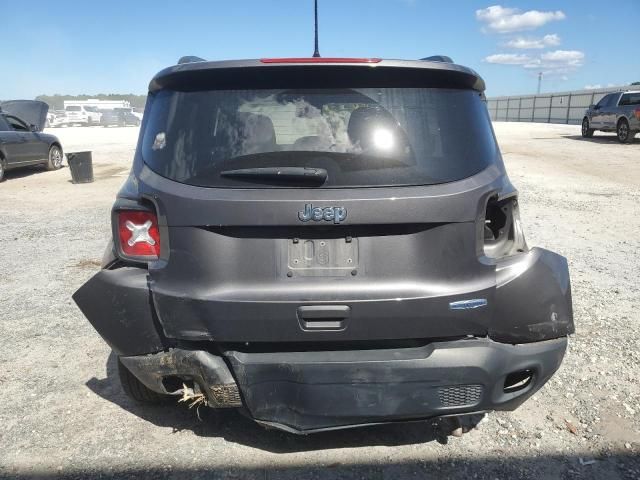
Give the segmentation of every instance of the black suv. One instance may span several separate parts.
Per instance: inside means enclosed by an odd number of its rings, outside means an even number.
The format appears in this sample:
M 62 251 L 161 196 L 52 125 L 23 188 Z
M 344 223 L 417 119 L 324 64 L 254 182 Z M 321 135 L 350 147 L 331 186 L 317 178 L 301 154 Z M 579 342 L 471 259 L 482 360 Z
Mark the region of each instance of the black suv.
M 182 395 L 215 408 L 240 407 L 260 424 L 300 433 L 368 424 L 514 409 L 545 384 L 561 364 L 568 337 L 574 330 L 567 259 L 544 249 L 526 247 L 518 213 L 517 192 L 507 177 L 485 104 L 483 80 L 473 70 L 448 62 L 339 58 L 289 58 L 216 62 L 192 61 L 167 68 L 152 79 L 131 174 L 119 194 L 112 210 L 113 242 L 108 246 L 101 270 L 73 295 L 78 306 L 116 354 L 124 390 L 138 401 L 160 401 L 168 395 Z

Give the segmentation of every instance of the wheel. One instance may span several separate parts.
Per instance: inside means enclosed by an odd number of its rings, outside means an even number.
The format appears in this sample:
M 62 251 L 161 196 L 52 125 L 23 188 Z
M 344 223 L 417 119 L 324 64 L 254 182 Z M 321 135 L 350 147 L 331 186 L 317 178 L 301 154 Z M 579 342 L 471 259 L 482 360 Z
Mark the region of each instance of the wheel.
M 140 403 L 155 404 L 163 403 L 172 398 L 170 395 L 163 395 L 153 391 L 148 388 L 133 375 L 124 365 L 118 357 L 117 363 L 118 373 L 121 385 L 123 390 L 126 395 L 135 401 Z
M 57 145 L 52 145 L 49 150 L 48 161 L 46 165 L 48 170 L 56 170 L 62 167 L 63 156 L 62 151 Z
M 582 122 L 582 137 L 587 138 L 592 138 L 594 133 L 594 129 L 589 128 L 589 121 L 587 117 L 585 117 Z
M 628 121 L 624 118 L 619 120 L 616 131 L 619 142 L 624 143 L 631 143 L 635 134 L 630 131 Z
M 0 157 L 0 181 L 1 183 L 4 179 L 5 170 L 4 161 L 1 155 Z

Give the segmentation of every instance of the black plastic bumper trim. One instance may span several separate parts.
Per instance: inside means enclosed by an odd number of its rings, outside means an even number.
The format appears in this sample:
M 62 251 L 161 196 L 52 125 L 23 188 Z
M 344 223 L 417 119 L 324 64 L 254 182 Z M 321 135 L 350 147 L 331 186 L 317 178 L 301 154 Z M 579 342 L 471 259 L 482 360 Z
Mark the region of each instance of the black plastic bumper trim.
M 373 424 L 424 419 L 493 410 L 513 410 L 543 386 L 560 365 L 567 346 L 567 338 L 516 345 L 501 344 L 487 339 L 470 339 L 433 343 L 422 347 L 371 350 L 261 353 L 225 352 L 230 368 L 222 357 L 200 350 L 175 349 L 150 355 L 120 357 L 125 366 L 149 388 L 160 393 L 167 393 L 162 381 L 164 377 L 173 375 L 193 379 L 207 395 L 211 407 L 240 406 L 240 394 L 250 416 L 259 423 L 300 434 Z M 533 371 L 533 378 L 526 388 L 510 393 L 504 391 L 505 378 L 510 374 L 525 369 Z M 216 397 L 222 390 L 225 398 Z
M 395 350 L 376 350 L 325 352 L 249 353 L 232 351 L 226 353 L 243 396 L 245 405 L 254 419 L 262 423 L 300 433 L 373 423 L 431 418 L 437 416 L 493 410 L 514 410 L 544 384 L 560 366 L 567 344 L 567 338 L 519 345 L 502 344 L 486 339 L 474 339 L 434 343 L 423 347 Z M 504 380 L 510 373 L 525 369 L 533 370 L 535 376 L 526 388 L 512 393 L 504 393 Z M 443 403 L 443 391 L 448 401 Z
M 235 381 L 224 360 L 220 357 L 204 351 L 194 350 L 173 349 L 155 354 L 137 356 L 124 356 L 119 358 L 123 364 L 146 386 L 153 391 L 164 394 L 176 393 L 167 391 L 163 381 L 165 377 L 178 377 L 196 382 L 207 397 L 208 405 L 215 408 L 238 407 L 242 405 L 238 389 Z

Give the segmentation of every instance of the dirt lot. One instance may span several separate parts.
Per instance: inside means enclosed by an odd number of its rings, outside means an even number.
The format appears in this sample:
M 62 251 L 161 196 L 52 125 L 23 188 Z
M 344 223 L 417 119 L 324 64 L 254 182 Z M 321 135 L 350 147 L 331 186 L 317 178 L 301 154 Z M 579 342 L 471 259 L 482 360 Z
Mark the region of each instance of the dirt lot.
M 21 478 L 44 476 L 119 478 L 149 475 L 155 478 L 352 478 L 375 479 L 422 478 L 583 478 L 640 479 L 640 315 L 637 310 L 640 294 L 640 143 L 621 145 L 612 136 L 598 135 L 588 142 L 579 137 L 579 127 L 503 123 L 495 125 L 510 177 L 520 190 L 522 219 L 529 244 L 553 249 L 569 257 L 577 330 L 560 373 L 516 413 L 490 413 L 475 431 L 439 444 L 429 424 L 394 425 L 300 437 L 263 429 L 233 412 L 202 411 L 202 422 L 184 406 L 142 408 L 130 402 L 119 388 L 110 351 L 72 303 L 70 295 L 95 272 L 109 233 L 109 212 L 113 198 L 127 174 L 138 132 L 136 128 L 69 128 L 56 131 L 67 151 L 94 150 L 95 184 L 71 185 L 69 170 L 9 172 L 0 193 L 0 477 Z

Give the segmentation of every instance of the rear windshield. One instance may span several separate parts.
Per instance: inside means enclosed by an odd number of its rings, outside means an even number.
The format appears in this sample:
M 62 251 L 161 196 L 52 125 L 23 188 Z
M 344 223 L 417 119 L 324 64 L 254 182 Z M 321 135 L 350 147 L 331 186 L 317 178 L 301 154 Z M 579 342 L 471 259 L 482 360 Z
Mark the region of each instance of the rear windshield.
M 227 171 L 271 167 L 301 167 L 325 169 L 329 175 L 321 187 L 358 187 L 438 184 L 466 178 L 482 170 L 495 160 L 496 145 L 484 101 L 479 91 L 432 88 L 364 88 L 336 90 L 219 90 L 188 92 L 162 90 L 152 95 L 143 139 L 142 152 L 145 163 L 158 174 L 179 182 L 200 186 L 221 187 L 297 187 L 296 181 L 290 178 L 279 182 L 269 178 L 220 175 Z
M 64 110 L 69 111 L 81 111 L 81 107 L 79 106 L 68 106 L 64 108 L 66 109 Z

